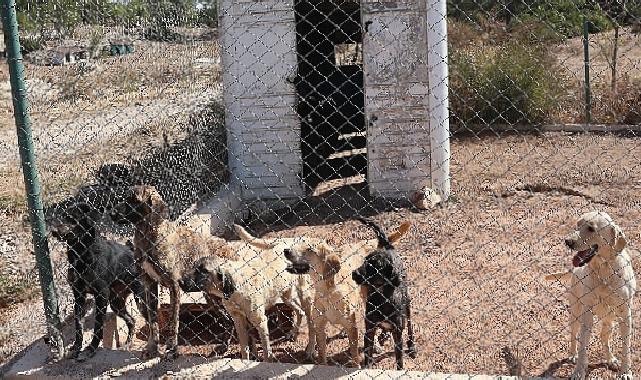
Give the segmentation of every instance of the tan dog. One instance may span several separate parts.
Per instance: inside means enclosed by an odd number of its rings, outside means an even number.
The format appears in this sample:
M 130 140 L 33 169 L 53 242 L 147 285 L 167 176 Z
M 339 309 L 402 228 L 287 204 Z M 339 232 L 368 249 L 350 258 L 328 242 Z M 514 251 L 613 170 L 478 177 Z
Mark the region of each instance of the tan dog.
M 377 248 L 379 242 L 374 239 L 341 246 L 335 249 L 321 239 L 299 238 L 263 239 L 255 238 L 245 231 L 242 227 L 236 226 L 236 231 L 242 239 L 262 249 L 272 249 L 276 252 L 282 251 L 284 255 L 291 263 L 287 269 L 290 273 L 301 274 L 310 274 L 315 288 L 315 294 L 312 311 L 312 319 L 316 336 L 315 342 L 318 346 L 318 363 L 327 364 L 327 353 L 326 349 L 327 337 L 326 327 L 328 323 L 341 326 L 347 333 L 350 349 L 351 365 L 357 367 L 361 364 L 358 346 L 359 338 L 357 316 L 363 314 L 360 310 L 367 296 L 365 287 L 360 287 L 352 281 L 351 272 L 362 264 L 363 257 L 369 252 Z M 410 224 L 406 222 L 401 225 L 397 231 L 390 236 L 391 241 L 396 242 L 408 231 Z
M 231 258 L 237 257 L 225 240 L 198 233 L 186 227 L 177 225 L 168 220 L 168 207 L 153 186 L 136 186 L 131 196 L 114 210 L 112 218 L 119 223 L 132 223 L 135 227 L 134 244 L 134 254 L 142 269 L 141 278 L 145 287 L 145 294 L 150 332 L 144 357 L 156 356 L 158 352 L 159 333 L 157 320 L 158 302 L 158 284 L 169 288 L 170 294 L 171 315 L 169 328 L 170 334 L 167 340 L 166 356 L 172 358 L 177 356 L 178 324 L 182 287 L 189 288 L 183 281 L 183 277 L 190 271 L 197 260 L 203 257 L 215 255 Z M 189 289 L 194 292 L 199 289 Z
M 571 338 L 570 336 L 570 358 L 577 363 L 571 379 L 580 380 L 585 378 L 588 366 L 587 346 L 590 340 L 594 315 L 603 322 L 600 336 L 609 364 L 618 364 L 617 358 L 613 355 L 610 341 L 614 322 L 618 319 L 620 323 L 620 332 L 623 343 L 623 356 L 620 369 L 621 379 L 632 379 L 631 366 L 632 302 L 636 289 L 636 281 L 630 256 L 626 247 L 628 243 L 623 232 L 607 213 L 597 211 L 583 214 L 578 221 L 575 229 L 565 240 L 566 245 L 576 253 L 572 261 L 574 268 L 569 272 L 546 275 L 547 280 L 571 280 L 569 291 Z M 577 333 L 578 335 L 578 352 L 577 349 Z
M 310 340 L 306 352 L 313 352 L 315 334 L 311 320 L 312 292 L 308 277 L 290 274 L 286 270 L 287 265 L 284 258 L 275 256 L 271 250 L 260 250 L 260 256 L 250 257 L 251 252 L 243 252 L 241 260 L 229 260 L 213 257 L 205 258 L 200 261 L 194 270 L 195 283 L 207 294 L 222 297 L 222 303 L 234 322 L 241 350 L 241 359 L 248 359 L 249 337 L 249 328 L 255 328 L 258 332 L 263 350 L 263 360 L 267 362 L 272 359 L 272 354 L 266 310 L 279 303 L 284 303 L 292 308 L 296 316 L 293 335 L 296 336 L 302 322 L 302 315 L 307 316 Z

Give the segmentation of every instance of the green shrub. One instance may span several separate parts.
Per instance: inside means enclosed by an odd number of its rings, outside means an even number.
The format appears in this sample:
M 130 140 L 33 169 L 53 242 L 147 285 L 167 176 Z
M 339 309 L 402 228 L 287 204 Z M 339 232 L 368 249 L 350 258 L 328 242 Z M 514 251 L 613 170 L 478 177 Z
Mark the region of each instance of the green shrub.
M 528 12 L 523 14 L 518 17 L 518 22 L 541 22 L 556 32 L 568 38 L 583 35 L 583 22 L 585 16 L 589 22 L 589 33 L 596 33 L 608 30 L 612 28 L 613 24 L 607 14 L 599 7 L 588 4 L 583 0 L 548 0 L 537 5 Z
M 22 53 L 25 54 L 42 49 L 43 45 L 44 47 L 44 42 L 42 38 L 36 37 L 26 37 L 20 39 L 21 49 Z
M 450 56 L 450 102 L 453 121 L 464 125 L 481 124 L 487 125 L 498 124 L 525 124 L 540 123 L 546 120 L 555 110 L 556 100 L 562 90 L 559 85 L 561 81 L 553 62 L 542 46 L 534 46 L 512 42 L 502 46 L 458 52 L 453 52 Z

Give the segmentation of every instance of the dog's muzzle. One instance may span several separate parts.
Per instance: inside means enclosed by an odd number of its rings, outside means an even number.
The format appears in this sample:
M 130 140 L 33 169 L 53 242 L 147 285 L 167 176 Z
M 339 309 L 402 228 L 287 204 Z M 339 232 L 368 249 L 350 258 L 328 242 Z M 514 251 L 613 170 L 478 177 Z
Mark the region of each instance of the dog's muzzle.
M 363 285 L 365 281 L 364 280 L 363 276 L 356 270 L 352 272 L 352 279 L 359 285 Z
M 574 267 L 582 267 L 590 262 L 594 256 L 598 253 L 598 245 L 594 245 L 588 249 L 581 251 L 577 252 L 573 258 L 572 261 Z
M 288 263 L 286 267 L 286 271 L 292 274 L 308 274 L 311 268 L 309 264 L 305 263 Z
M 306 262 L 302 262 L 295 258 L 292 249 L 285 249 L 283 252 L 285 257 L 287 260 L 286 272 L 293 274 L 306 274 L 310 272 L 311 268 L 310 264 Z

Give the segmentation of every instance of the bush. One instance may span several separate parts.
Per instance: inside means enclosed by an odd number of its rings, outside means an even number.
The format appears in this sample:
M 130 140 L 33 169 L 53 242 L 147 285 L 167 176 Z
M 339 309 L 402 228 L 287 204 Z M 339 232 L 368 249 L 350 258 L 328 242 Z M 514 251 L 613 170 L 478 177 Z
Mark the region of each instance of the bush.
M 599 7 L 592 7 L 584 1 L 570 0 L 549 0 L 539 4 L 529 12 L 519 16 L 518 21 L 527 23 L 534 22 L 541 22 L 556 32 L 568 38 L 579 36 L 583 34 L 583 27 L 584 15 L 589 23 L 589 33 L 596 33 L 608 30 L 612 28 L 613 24 L 607 14 Z
M 525 19 L 516 21 L 511 24 L 509 29 L 510 33 L 513 38 L 528 44 L 558 44 L 563 42 L 566 38 L 566 36 L 558 31 L 548 24 L 544 22 L 526 18 Z
M 27 54 L 32 52 L 35 51 L 41 50 L 44 45 L 44 42 L 42 38 L 36 37 L 24 37 L 26 38 L 21 38 L 20 42 L 21 46 L 21 50 L 23 54 Z
M 557 69 L 543 47 L 511 42 L 503 46 L 452 53 L 450 57 L 450 99 L 452 119 L 465 125 L 476 124 L 523 124 L 540 123 L 546 120 L 555 110 L 556 100 L 562 90 Z
M 601 123 L 616 124 L 625 124 L 630 125 L 637 124 L 641 124 L 641 81 L 637 78 L 632 79 L 627 76 L 622 76 L 617 82 L 617 89 L 614 93 L 609 84 L 601 85 L 594 85 L 593 90 L 592 115 L 594 120 Z

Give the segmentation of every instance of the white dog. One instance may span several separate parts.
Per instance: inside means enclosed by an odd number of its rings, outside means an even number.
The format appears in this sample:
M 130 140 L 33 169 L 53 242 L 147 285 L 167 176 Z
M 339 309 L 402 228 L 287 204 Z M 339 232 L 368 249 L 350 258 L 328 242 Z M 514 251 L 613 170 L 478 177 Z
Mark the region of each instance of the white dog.
M 560 280 L 571 279 L 571 286 L 569 292 L 571 337 L 570 342 L 570 359 L 576 362 L 576 367 L 571 379 L 580 380 L 585 379 L 588 366 L 587 346 L 590 340 L 594 315 L 603 323 L 600 336 L 609 364 L 619 365 L 618 359 L 613 355 L 610 341 L 614 323 L 618 318 L 623 348 L 620 375 L 622 379 L 632 379 L 631 364 L 632 308 L 632 302 L 636 289 L 636 281 L 630 256 L 626 248 L 627 240 L 619 226 L 615 224 L 611 217 L 604 212 L 595 211 L 582 215 L 576 224 L 576 230 L 566 237 L 565 244 L 576 253 L 572 259 L 573 269 L 569 272 L 546 275 L 546 280 Z M 577 349 L 577 333 L 578 335 L 578 352 Z

